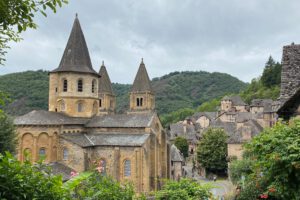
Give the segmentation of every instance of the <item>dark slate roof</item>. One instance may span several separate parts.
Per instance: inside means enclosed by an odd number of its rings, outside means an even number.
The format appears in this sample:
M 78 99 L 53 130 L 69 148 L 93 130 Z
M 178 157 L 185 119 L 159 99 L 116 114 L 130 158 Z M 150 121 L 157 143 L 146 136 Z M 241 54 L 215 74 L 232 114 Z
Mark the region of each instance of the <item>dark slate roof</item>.
M 142 61 L 140 65 L 134 81 L 131 90 L 131 92 L 153 92 L 151 85 L 151 84 L 145 65 L 142 59 Z
M 16 125 L 82 125 L 86 123 L 89 119 L 88 118 L 84 118 L 70 117 L 62 113 L 53 112 L 41 110 L 34 110 L 22 116 L 15 118 L 14 123 Z
M 246 106 L 247 104 L 242 100 L 240 96 L 226 96 L 221 99 L 223 100 L 228 100 L 232 101 L 233 106 Z
M 130 127 L 137 127 L 135 128 L 141 127 L 139 128 L 145 127 L 149 127 L 151 124 L 155 116 L 155 113 L 131 113 L 129 114 L 117 114 L 105 115 L 97 116 L 91 119 L 86 125 L 86 127 L 125 127 L 123 128 Z
M 236 121 L 236 122 L 240 122 L 239 123 L 247 121 L 251 119 L 255 118 L 256 115 L 249 112 L 237 112 Z
M 182 136 L 184 131 L 183 124 L 181 123 L 173 123 L 175 124 L 171 124 L 170 127 L 170 131 L 171 139 L 173 139 L 177 137 L 178 136 Z
M 213 121 L 208 128 L 220 128 L 224 129 L 224 131 L 228 134 L 234 133 L 236 130 L 236 123 L 234 122 L 223 122 L 219 119 L 214 121 Z
M 64 52 L 61 61 L 59 65 L 60 66 L 51 72 L 70 72 L 89 73 L 94 74 L 98 76 L 98 73 L 92 68 L 92 64 L 90 58 L 87 45 L 78 19 L 77 16 L 76 17 L 73 24 L 72 30 L 70 35 Z
M 113 91 L 111 82 L 105 66 L 103 62 L 99 72 L 100 77 L 99 82 L 99 93 L 105 93 L 112 94 L 113 96 L 114 92 Z
M 179 149 L 173 144 L 171 147 L 171 161 L 176 162 L 183 162 L 184 160 L 184 159 Z
M 150 135 L 149 133 L 143 132 L 134 133 L 112 132 L 107 132 L 103 133 L 99 132 L 97 133 L 90 134 L 80 133 L 66 133 L 61 135 L 61 137 L 68 141 L 69 141 L 82 147 L 101 146 L 141 146 L 146 142 Z
M 273 104 L 273 100 L 271 99 L 255 99 L 251 101 L 251 105 L 249 106 L 254 107 L 262 107 L 264 108 L 264 112 L 273 112 L 272 106 Z
M 202 116 L 206 116 L 207 118 L 211 120 L 215 118 L 216 118 L 217 114 L 217 112 L 198 112 L 196 113 L 191 117 L 197 120 L 198 119 Z
M 52 174 L 57 175 L 61 175 L 64 182 L 65 181 L 66 181 L 70 179 L 71 177 L 71 172 L 74 171 L 73 169 L 61 163 L 57 162 L 52 162 L 54 163 L 50 163 L 46 166 L 49 166 L 51 168 L 52 172 Z
M 277 113 L 281 118 L 288 119 L 294 115 L 297 111 L 298 108 L 300 104 L 300 89 L 286 101 L 280 106 L 277 106 L 280 108 L 277 111 Z

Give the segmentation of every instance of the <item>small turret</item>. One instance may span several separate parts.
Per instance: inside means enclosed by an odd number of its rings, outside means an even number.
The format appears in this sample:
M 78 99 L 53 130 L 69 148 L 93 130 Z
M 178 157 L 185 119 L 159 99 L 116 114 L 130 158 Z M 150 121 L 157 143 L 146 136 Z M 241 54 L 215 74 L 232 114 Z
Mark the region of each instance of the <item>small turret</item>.
M 137 73 L 130 93 L 130 112 L 146 112 L 151 111 L 155 109 L 155 99 L 153 90 L 151 86 L 151 84 L 145 65 L 142 59 Z
M 98 92 L 99 96 L 99 114 L 103 114 L 114 113 L 116 104 L 116 98 L 112 88 L 112 85 L 103 60 L 99 73 L 100 76 L 99 81 L 99 88 Z

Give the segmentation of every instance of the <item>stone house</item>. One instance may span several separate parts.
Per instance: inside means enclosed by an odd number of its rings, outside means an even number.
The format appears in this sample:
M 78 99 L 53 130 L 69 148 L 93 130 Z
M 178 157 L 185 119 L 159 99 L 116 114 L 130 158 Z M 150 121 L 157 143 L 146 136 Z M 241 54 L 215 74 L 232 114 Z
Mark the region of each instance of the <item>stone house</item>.
M 155 110 L 155 98 L 143 59 L 140 65 L 130 92 L 130 108 L 126 114 L 115 114 L 116 98 L 106 68 L 103 62 L 99 74 L 93 69 L 85 39 L 79 21 L 76 17 L 65 49 L 59 67 L 49 73 L 49 111 L 34 111 L 16 118 L 14 122 L 16 126 L 19 141 L 17 154 L 18 160 L 23 161 L 29 158 L 33 163 L 45 156 L 45 161 L 53 168 L 54 172 L 63 175 L 64 181 L 69 178 L 70 171 L 80 172 L 91 169 L 94 161 L 102 160 L 104 168 L 104 173 L 110 175 L 120 182 L 131 181 L 134 185 L 137 192 L 147 192 L 158 189 L 161 179 L 170 177 L 170 151 L 171 147 L 168 143 L 168 137 L 162 126 L 159 118 Z
M 185 163 L 184 158 L 182 154 L 178 148 L 173 144 L 172 143 L 171 150 L 171 178 L 174 180 L 180 180 L 180 178 L 184 176 L 184 169 L 183 167 Z

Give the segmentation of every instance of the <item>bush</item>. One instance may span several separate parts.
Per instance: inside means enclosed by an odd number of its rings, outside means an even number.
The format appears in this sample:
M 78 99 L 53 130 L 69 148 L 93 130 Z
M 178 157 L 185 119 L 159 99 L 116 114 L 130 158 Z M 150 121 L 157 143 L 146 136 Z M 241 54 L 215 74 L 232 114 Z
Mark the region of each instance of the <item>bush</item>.
M 4 112 L 0 112 L 0 153 L 4 153 L 6 151 L 13 153 L 15 150 L 16 142 L 17 144 L 15 128 L 12 121 Z
M 59 176 L 52 176 L 50 170 L 46 167 L 40 163 L 35 165 L 31 165 L 29 161 L 26 161 L 22 164 L 14 158 L 8 151 L 5 155 L 0 154 L 0 199 L 30 199 L 43 200 L 48 199 L 55 200 L 68 199 L 65 191 L 62 187 L 62 178 Z
M 190 200 L 203 200 L 208 199 L 212 197 L 212 194 L 210 193 L 210 189 L 212 189 L 212 185 L 206 184 L 201 185 L 195 181 L 190 179 L 181 179 L 179 182 L 175 181 L 167 181 L 166 183 L 160 191 L 156 192 L 155 199 L 158 200 L 181 200 L 185 199 Z
M 242 176 L 246 176 L 245 177 L 253 172 L 251 169 L 251 167 L 253 163 L 254 162 L 247 158 L 246 158 L 242 160 L 234 160 L 229 164 L 230 180 L 231 180 L 233 184 L 240 184 L 241 178 Z

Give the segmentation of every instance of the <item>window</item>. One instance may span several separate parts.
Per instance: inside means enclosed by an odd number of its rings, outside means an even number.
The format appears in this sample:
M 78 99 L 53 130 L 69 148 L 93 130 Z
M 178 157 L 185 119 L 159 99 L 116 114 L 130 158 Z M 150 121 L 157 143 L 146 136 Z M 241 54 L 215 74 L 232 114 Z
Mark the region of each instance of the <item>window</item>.
M 105 175 L 106 175 L 106 160 L 105 159 L 101 159 L 101 161 L 100 159 L 101 165 L 103 168 L 102 174 Z
M 129 160 L 125 160 L 124 163 L 124 176 L 127 177 L 131 176 L 131 161 Z
M 137 106 L 139 107 L 143 106 L 143 98 L 137 98 L 136 101 Z
M 77 108 L 78 112 L 83 112 L 84 107 L 83 109 L 83 104 L 84 103 L 80 102 L 78 104 L 78 110 Z
M 93 80 L 92 83 L 92 93 L 95 93 L 96 80 Z
M 67 92 L 68 88 L 68 82 L 65 78 L 63 81 L 63 92 Z
M 99 107 L 102 107 L 102 99 L 99 99 Z
M 78 85 L 78 92 L 82 92 L 83 90 L 83 81 L 84 80 L 80 79 L 78 81 L 77 87 Z
M 45 158 L 46 154 L 46 149 L 44 148 L 40 148 L 39 151 L 39 158 Z
M 69 149 L 65 148 L 63 150 L 63 160 L 68 160 L 68 156 L 69 152 L 68 154 L 68 150 Z

